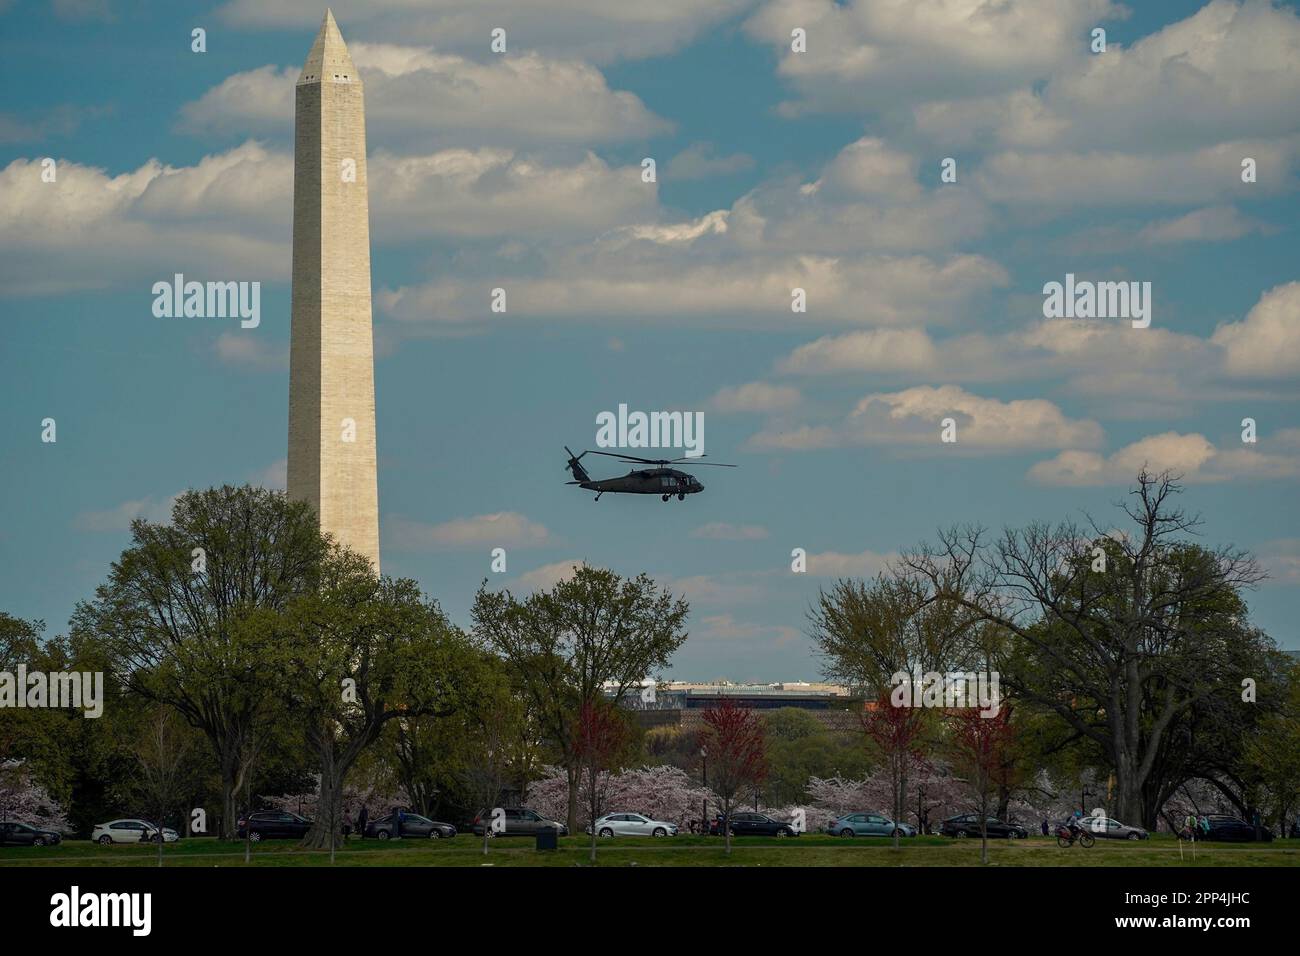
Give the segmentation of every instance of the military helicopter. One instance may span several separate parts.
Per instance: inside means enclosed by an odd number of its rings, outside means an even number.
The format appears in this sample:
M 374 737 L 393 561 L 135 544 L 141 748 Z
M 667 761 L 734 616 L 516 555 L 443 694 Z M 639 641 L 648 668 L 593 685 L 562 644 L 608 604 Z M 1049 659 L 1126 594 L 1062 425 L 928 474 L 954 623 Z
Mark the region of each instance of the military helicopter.
M 629 455 L 587 450 L 576 456 L 565 446 L 569 459 L 566 467 L 576 480 L 566 483 L 597 492 L 596 501 L 605 493 L 658 494 L 665 503 L 675 494 L 679 500 L 685 500 L 686 495 L 702 492 L 705 488 L 695 477 L 685 472 L 667 466 L 683 462 L 720 467 L 738 467 L 737 465 L 707 462 L 701 462 L 696 458 L 685 458 L 652 460 Z M 597 454 L 630 463 L 640 463 L 657 467 L 634 470 L 621 477 L 593 480 L 579 461 L 587 454 Z

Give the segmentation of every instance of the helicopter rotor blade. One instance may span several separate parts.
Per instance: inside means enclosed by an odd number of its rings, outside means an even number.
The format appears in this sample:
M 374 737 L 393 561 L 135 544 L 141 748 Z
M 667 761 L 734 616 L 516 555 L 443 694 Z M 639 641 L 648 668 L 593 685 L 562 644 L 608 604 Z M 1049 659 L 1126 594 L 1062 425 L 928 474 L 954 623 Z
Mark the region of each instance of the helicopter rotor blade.
M 647 464 L 665 464 L 666 460 L 654 459 L 647 459 L 620 453 L 610 453 L 592 450 L 586 450 L 583 454 L 591 453 L 613 458 L 627 462 L 635 462 Z
M 613 453 L 591 450 L 586 450 L 583 454 L 591 453 L 613 458 L 628 463 L 638 463 L 662 466 L 683 463 L 691 466 L 706 465 L 720 467 L 739 467 L 739 465 L 700 461 L 705 456 L 683 457 L 672 459 L 653 459 L 643 458 L 624 453 Z

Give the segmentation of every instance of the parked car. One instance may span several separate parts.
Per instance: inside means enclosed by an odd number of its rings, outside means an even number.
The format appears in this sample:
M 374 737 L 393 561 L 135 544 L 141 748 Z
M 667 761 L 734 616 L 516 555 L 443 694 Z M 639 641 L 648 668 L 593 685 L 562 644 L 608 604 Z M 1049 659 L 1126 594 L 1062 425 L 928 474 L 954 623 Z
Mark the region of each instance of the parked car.
M 44 829 L 16 821 L 0 822 L 0 845 L 38 846 L 55 845 L 61 842 L 62 836 L 56 831 Z
M 670 822 L 654 820 L 637 813 L 614 813 L 604 815 L 596 821 L 595 828 L 597 834 L 602 837 L 625 836 L 645 836 L 662 837 L 677 836 L 678 826 Z M 592 827 L 588 826 L 585 832 L 592 833 Z
M 952 817 L 943 821 L 939 831 L 941 835 L 958 838 L 980 837 L 980 824 L 978 814 L 970 813 Z M 990 838 L 1025 839 L 1029 836 L 1027 828 L 1020 824 L 1000 821 L 988 816 L 985 825 L 985 831 Z
M 241 817 L 237 823 L 237 838 L 256 842 L 266 839 L 302 839 L 313 825 L 311 820 L 287 811 L 256 811 L 249 816 Z
M 160 838 L 159 829 L 156 825 L 140 819 L 123 819 L 95 825 L 91 835 L 91 840 L 104 845 L 124 843 L 157 842 Z M 161 839 L 165 842 L 176 842 L 180 835 L 173 829 L 164 827 L 161 831 Z
M 457 835 L 457 828 L 451 824 L 434 821 L 417 814 L 406 812 L 402 816 L 401 838 L 451 839 Z M 384 840 L 395 837 L 393 817 L 391 814 L 368 823 L 364 836 Z
M 913 837 L 917 835 L 917 830 L 914 826 L 904 823 L 896 823 L 883 815 L 861 812 L 847 814 L 832 820 L 826 827 L 826 832 L 832 835 L 843 837 L 870 836 L 892 836 L 897 829 L 900 836 Z
M 1256 830 L 1252 824 L 1238 818 L 1226 815 L 1206 815 L 1210 830 L 1200 838 L 1207 840 L 1241 842 L 1252 842 L 1256 840 Z M 1262 842 L 1270 842 L 1275 838 L 1269 827 L 1261 826 L 1259 837 Z
M 566 824 L 547 819 L 537 812 L 527 808 L 503 808 L 505 829 L 500 833 L 491 830 L 492 809 L 482 810 L 475 818 L 472 831 L 478 836 L 482 836 L 486 827 L 490 837 L 501 836 L 532 836 L 547 828 L 556 830 L 559 836 L 567 836 L 569 831 Z
M 1149 839 L 1148 831 L 1141 827 L 1125 825 L 1111 818 L 1087 816 L 1079 820 L 1079 825 L 1096 838 L 1138 840 Z
M 775 819 L 762 813 L 752 812 L 737 812 L 731 814 L 729 823 L 732 836 L 766 836 L 789 837 L 799 835 L 791 823 Z M 719 835 L 723 833 L 723 819 L 719 814 L 710 824 L 709 835 Z

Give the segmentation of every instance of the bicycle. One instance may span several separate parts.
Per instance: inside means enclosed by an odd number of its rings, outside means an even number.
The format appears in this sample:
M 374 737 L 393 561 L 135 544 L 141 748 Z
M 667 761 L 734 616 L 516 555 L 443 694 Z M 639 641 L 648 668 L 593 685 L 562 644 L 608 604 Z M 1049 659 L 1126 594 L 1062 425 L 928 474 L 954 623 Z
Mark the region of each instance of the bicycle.
M 1083 848 L 1091 848 L 1095 842 L 1095 838 L 1085 830 L 1062 826 L 1057 828 L 1057 843 L 1062 848 L 1069 848 L 1077 841 Z

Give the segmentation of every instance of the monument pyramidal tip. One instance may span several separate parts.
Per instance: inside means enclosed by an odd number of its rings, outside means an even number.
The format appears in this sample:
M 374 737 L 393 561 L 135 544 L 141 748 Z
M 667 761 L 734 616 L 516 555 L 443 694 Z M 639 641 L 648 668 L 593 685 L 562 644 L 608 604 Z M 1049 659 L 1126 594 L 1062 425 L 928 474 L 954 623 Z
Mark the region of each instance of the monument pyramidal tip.
M 332 13 L 328 10 L 296 84 L 289 419 L 287 470 L 288 497 L 310 503 L 319 515 L 321 529 L 349 548 L 369 558 L 379 572 L 379 549 L 372 316 L 364 103 L 363 86 Z

